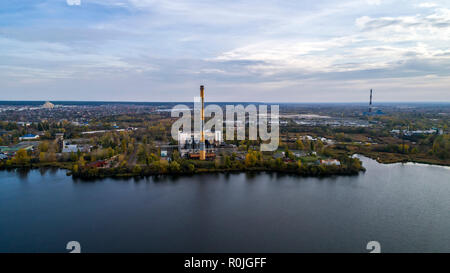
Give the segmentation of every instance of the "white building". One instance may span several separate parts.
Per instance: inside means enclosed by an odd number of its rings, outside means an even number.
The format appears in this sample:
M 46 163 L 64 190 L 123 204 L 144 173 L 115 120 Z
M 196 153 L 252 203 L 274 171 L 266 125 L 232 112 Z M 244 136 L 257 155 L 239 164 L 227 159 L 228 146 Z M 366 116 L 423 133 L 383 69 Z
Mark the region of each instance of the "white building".
M 311 136 L 307 135 L 306 135 L 301 137 L 303 141 L 304 140 L 317 140 Z
M 62 153 L 77 153 L 78 151 L 83 152 L 89 152 L 90 148 L 85 145 L 71 144 L 71 143 L 67 141 L 63 141 L 62 149 Z
M 183 146 L 187 144 L 192 144 L 192 141 L 197 142 L 200 140 L 200 132 L 192 133 L 179 131 L 178 134 L 178 140 L 179 146 Z M 222 133 L 221 131 L 217 131 L 213 132 L 209 131 L 205 131 L 205 140 L 207 140 L 210 142 L 222 143 L 223 142 Z
M 391 133 L 394 134 L 398 134 L 402 133 L 407 136 L 409 136 L 417 134 L 434 134 L 438 133 L 438 131 L 437 129 L 421 130 L 411 130 L 413 131 L 407 130 L 403 130 L 401 131 L 397 129 L 391 130 Z
M 39 138 L 39 135 L 29 134 L 27 134 L 19 138 L 19 140 L 35 140 Z

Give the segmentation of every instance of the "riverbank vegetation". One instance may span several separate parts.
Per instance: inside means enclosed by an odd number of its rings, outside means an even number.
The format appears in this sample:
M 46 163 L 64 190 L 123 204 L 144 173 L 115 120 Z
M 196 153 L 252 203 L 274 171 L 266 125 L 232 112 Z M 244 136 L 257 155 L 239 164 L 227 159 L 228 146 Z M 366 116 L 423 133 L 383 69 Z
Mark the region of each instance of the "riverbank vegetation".
M 383 163 L 405 162 L 409 161 L 450 166 L 450 143 L 447 108 L 427 108 L 421 112 L 404 110 L 385 110 L 386 114 L 378 116 L 365 116 L 358 113 L 357 108 L 341 107 L 313 107 L 286 105 L 280 108 L 285 116 L 294 116 L 301 112 L 312 112 L 321 117 L 314 120 L 290 118 L 281 117 L 279 150 L 272 152 L 259 152 L 260 141 L 225 141 L 226 148 L 217 149 L 214 159 L 204 161 L 200 161 L 178 154 L 177 143 L 170 135 L 171 126 L 174 121 L 169 112 L 158 111 L 143 113 L 115 114 L 115 111 L 131 111 L 132 107 L 123 109 L 119 107 L 113 110 L 107 106 L 103 116 L 92 115 L 80 122 L 70 122 L 71 111 L 67 119 L 53 120 L 51 116 L 31 123 L 0 121 L 0 146 L 2 150 L 0 168 L 34 168 L 50 166 L 67 169 L 68 174 L 79 177 L 140 176 L 166 174 L 188 174 L 208 172 L 254 172 L 259 171 L 293 173 L 305 176 L 346 175 L 355 174 L 364 169 L 359 160 L 352 158 L 355 153 L 362 154 Z M 21 141 L 19 137 L 29 133 L 40 135 L 36 141 Z M 338 116 L 332 123 L 323 121 Z
M 255 151 L 250 151 L 247 155 L 245 160 L 239 160 L 236 155 L 226 156 L 210 161 L 203 161 L 186 159 L 174 156 L 169 160 L 155 158 L 143 165 L 141 164 L 133 166 L 121 166 L 110 168 L 98 168 L 87 166 L 74 165 L 71 173 L 74 177 L 91 178 L 100 177 L 141 176 L 145 176 L 165 174 L 178 174 L 176 175 L 186 174 L 221 172 L 269 172 L 290 173 L 305 176 L 355 175 L 364 170 L 360 160 L 356 158 L 342 157 L 339 165 L 311 164 L 300 159 L 296 161 L 286 161 L 279 158 L 275 159 L 264 156 L 261 152 Z

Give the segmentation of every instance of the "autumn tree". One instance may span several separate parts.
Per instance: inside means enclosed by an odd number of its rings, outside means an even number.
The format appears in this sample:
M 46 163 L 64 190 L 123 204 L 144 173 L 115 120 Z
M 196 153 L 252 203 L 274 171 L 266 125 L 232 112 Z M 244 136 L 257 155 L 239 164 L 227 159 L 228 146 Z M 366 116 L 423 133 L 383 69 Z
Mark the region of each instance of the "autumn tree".
M 30 157 L 25 149 L 21 149 L 17 151 L 13 159 L 14 159 L 15 163 L 20 164 L 29 164 L 30 162 Z

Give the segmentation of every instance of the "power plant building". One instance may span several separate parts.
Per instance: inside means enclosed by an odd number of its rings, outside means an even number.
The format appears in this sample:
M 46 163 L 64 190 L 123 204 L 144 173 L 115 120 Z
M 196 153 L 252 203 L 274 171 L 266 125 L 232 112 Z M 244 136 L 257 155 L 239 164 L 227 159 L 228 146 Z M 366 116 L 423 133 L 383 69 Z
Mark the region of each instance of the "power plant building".
M 180 155 L 183 156 L 192 154 L 199 153 L 201 149 L 201 134 L 199 131 L 198 133 L 182 132 L 180 131 L 178 134 L 178 144 Z M 218 131 L 213 132 L 209 131 L 204 131 L 205 145 L 205 152 L 212 152 L 212 150 L 223 142 L 222 132 Z
M 200 98 L 196 99 L 195 103 L 198 103 L 194 109 L 200 109 L 200 118 L 199 123 L 200 130 L 193 133 L 189 132 L 178 131 L 178 149 L 182 157 L 196 158 L 202 160 L 210 159 L 216 157 L 215 149 L 222 143 L 223 139 L 221 131 L 205 131 L 204 127 L 205 123 L 204 106 L 205 99 L 204 98 L 204 88 L 203 84 L 200 88 Z
M 372 99 L 373 91 L 371 88 L 370 90 L 369 107 L 367 112 L 364 112 L 363 115 L 367 116 L 384 115 L 384 112 L 379 109 L 378 108 L 375 112 L 376 107 L 373 107 L 372 103 Z
M 200 133 L 181 132 L 181 130 L 178 134 L 178 142 L 180 147 L 184 147 L 184 146 L 193 144 L 194 143 L 200 143 L 199 138 L 200 140 Z M 215 143 L 213 144 L 218 144 L 222 143 L 223 139 L 222 136 L 222 132 L 218 131 L 213 132 L 209 131 L 205 131 L 204 136 L 205 134 L 205 142 L 209 142 L 210 144 Z

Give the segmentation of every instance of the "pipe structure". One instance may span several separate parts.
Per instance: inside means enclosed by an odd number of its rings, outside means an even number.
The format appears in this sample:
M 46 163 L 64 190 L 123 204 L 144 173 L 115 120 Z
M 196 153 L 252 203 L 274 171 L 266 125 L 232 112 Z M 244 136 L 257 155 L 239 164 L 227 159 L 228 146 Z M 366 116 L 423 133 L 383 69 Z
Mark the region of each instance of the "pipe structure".
M 205 160 L 206 158 L 205 140 L 204 129 L 204 87 L 202 84 L 200 87 L 201 106 L 201 127 L 200 150 L 200 154 L 199 159 L 201 160 Z

